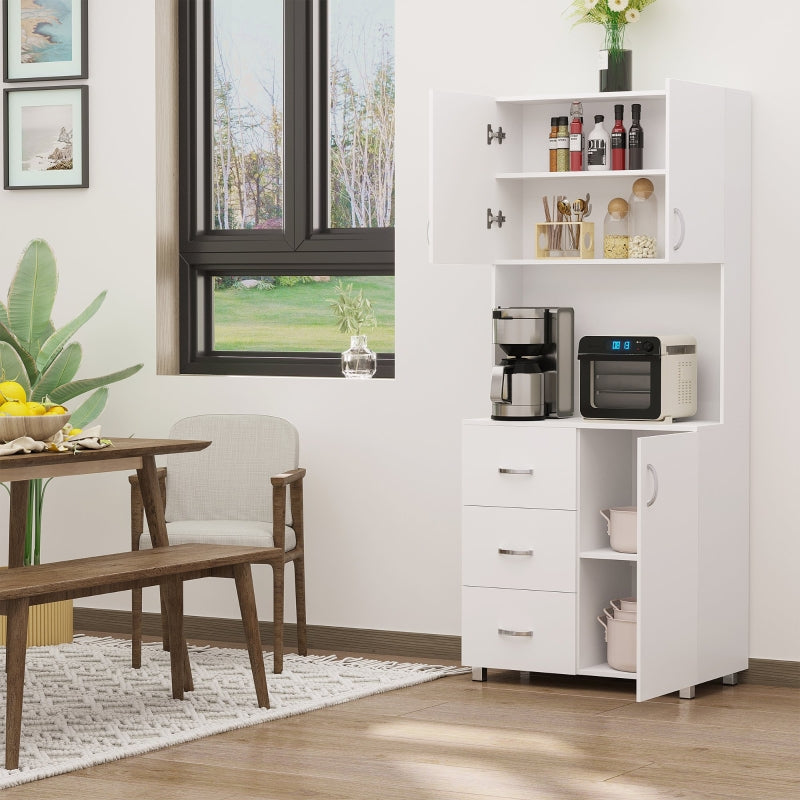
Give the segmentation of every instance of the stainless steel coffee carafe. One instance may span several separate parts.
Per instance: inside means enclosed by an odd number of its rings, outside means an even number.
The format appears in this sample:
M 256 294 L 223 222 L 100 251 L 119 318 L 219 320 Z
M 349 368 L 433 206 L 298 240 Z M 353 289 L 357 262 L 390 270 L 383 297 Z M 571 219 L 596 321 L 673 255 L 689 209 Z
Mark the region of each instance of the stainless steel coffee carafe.
M 574 379 L 573 375 L 574 343 L 574 310 L 569 308 L 499 307 L 493 310 L 495 358 L 491 382 L 492 419 L 536 420 L 551 417 L 570 417 L 573 412 Z

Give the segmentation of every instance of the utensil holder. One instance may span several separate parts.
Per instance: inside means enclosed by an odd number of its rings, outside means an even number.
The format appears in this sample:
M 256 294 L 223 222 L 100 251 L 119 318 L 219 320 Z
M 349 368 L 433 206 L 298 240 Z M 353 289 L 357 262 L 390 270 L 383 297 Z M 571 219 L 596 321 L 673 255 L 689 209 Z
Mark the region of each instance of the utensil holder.
M 548 222 L 536 224 L 536 258 L 541 259 L 557 258 L 570 259 L 594 259 L 594 222 Z

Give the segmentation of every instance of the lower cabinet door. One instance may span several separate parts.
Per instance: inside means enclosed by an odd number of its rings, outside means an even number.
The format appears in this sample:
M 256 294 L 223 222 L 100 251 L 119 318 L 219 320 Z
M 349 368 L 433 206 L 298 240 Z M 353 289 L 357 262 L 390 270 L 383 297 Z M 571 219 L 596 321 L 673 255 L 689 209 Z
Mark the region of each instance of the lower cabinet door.
M 462 587 L 462 664 L 476 667 L 570 674 L 576 673 L 576 618 L 575 595 L 571 593 L 473 587 Z

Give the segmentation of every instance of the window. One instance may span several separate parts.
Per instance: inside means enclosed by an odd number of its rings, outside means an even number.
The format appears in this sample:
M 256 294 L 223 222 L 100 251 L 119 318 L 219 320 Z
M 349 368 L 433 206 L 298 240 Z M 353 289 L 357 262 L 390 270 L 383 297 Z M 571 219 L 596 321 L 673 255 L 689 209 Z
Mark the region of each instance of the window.
M 340 283 L 369 298 L 379 325 L 362 331 L 379 354 L 377 378 L 394 375 L 394 0 L 179 0 L 180 233 L 180 360 L 182 373 L 341 376 L 340 355 L 349 345 L 349 334 L 339 331 L 330 305 Z

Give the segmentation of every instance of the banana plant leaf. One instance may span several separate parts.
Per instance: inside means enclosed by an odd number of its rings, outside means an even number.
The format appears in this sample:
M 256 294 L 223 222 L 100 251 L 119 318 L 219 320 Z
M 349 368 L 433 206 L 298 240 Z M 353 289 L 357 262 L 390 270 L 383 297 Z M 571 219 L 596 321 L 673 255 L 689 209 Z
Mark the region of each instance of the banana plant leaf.
M 0 342 L 8 343 L 15 351 L 24 364 L 29 381 L 33 381 L 37 380 L 39 371 L 36 367 L 35 358 L 26 350 L 13 333 L 6 325 L 0 322 Z
M 11 345 L 4 341 L 0 341 L 0 375 L 3 380 L 9 380 L 16 381 L 22 385 L 26 392 L 26 396 L 30 397 L 30 384 L 25 367 L 16 350 Z
M 76 410 L 71 413 L 70 424 L 76 428 L 83 428 L 96 419 L 104 409 L 108 397 L 109 391 L 105 386 L 91 394 Z
M 89 379 L 83 379 L 71 382 L 56 388 L 49 396 L 53 403 L 64 404 L 73 398 L 92 390 L 127 378 L 139 371 L 144 366 L 141 363 L 107 375 Z
M 42 374 L 37 382 L 32 385 L 31 398 L 40 402 L 51 395 L 58 387 L 69 383 L 76 375 L 82 361 L 82 346 L 76 342 L 72 342 L 60 352 L 50 365 Z
M 94 315 L 102 304 L 108 292 L 103 291 L 81 314 L 69 323 L 56 331 L 45 341 L 36 357 L 36 366 L 39 371 L 45 372 L 48 367 L 64 345 L 80 327 Z
M 29 352 L 38 352 L 40 343 L 46 340 L 53 332 L 53 326 L 50 319 L 58 285 L 58 277 L 54 255 L 48 244 L 44 240 L 36 239 L 29 244 L 18 265 L 16 273 L 9 288 L 7 309 L 10 328 Z
M 0 323 L 6 327 L 9 325 L 8 318 L 8 313 L 6 308 L 4 304 L 0 302 Z

